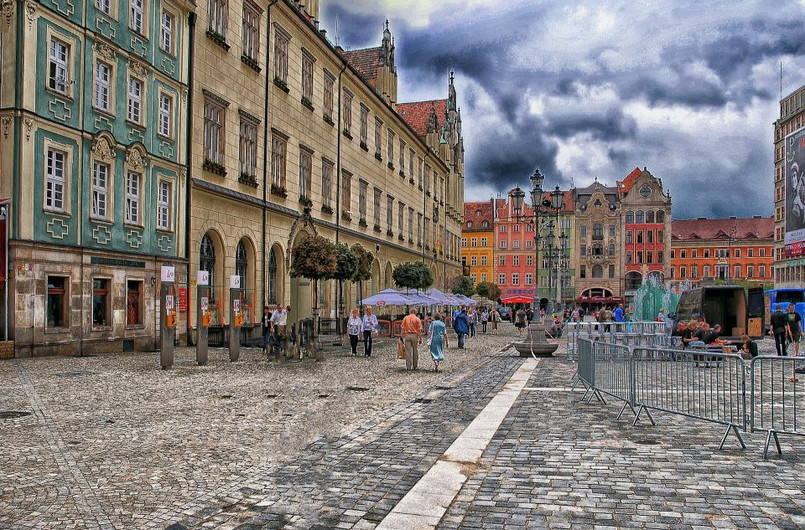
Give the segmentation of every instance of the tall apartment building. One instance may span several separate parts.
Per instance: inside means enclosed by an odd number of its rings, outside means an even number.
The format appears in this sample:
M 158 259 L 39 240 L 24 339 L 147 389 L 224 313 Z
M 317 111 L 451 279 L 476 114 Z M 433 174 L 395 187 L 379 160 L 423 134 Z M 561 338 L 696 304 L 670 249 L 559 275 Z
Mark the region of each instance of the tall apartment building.
M 364 297 L 392 284 L 392 269 L 399 263 L 425 259 L 438 281 L 460 274 L 460 239 L 463 208 L 463 141 L 453 77 L 446 81 L 446 98 L 408 104 L 397 102 L 397 70 L 392 33 L 386 24 L 378 47 L 346 51 L 332 45 L 318 26 L 319 2 L 233 0 L 229 2 L 212 0 L 200 10 L 194 39 L 196 54 L 192 92 L 193 108 L 189 240 L 189 270 L 208 270 L 219 299 L 214 300 L 214 325 L 226 324 L 229 277 L 240 276 L 246 289 L 245 321 L 249 326 L 264 303 L 292 304 L 295 317 L 311 316 L 313 295 L 308 279 L 289 277 L 291 255 L 298 240 L 313 233 L 349 245 L 358 243 L 374 254 L 373 279 L 361 288 Z M 319 282 L 318 302 L 323 317 L 335 317 L 339 310 L 335 281 Z M 352 283 L 344 284 L 343 309 L 355 306 L 358 294 Z
M 177 278 L 186 283 L 187 272 L 185 224 L 187 104 L 193 3 L 176 0 L 133 0 L 129 2 L 50 0 L 46 2 L 5 2 L 0 23 L 0 123 L 2 127 L 0 146 L 0 196 L 9 198 L 9 261 L 13 269 L 8 282 L 3 320 L 8 321 L 16 355 L 73 354 L 155 348 L 159 315 L 156 302 L 161 265 L 175 265 Z M 180 296 L 179 310 L 186 299 Z
M 579 251 L 577 261 L 578 267 L 576 279 L 576 303 L 595 305 L 619 303 L 623 301 L 624 292 L 623 275 L 624 264 L 620 253 L 623 230 L 622 207 L 618 187 L 606 186 L 596 180 L 593 184 L 584 188 L 576 188 L 575 193 L 576 239 Z
M 495 249 L 493 204 L 493 200 L 479 202 L 465 202 L 464 207 L 464 221 L 462 226 L 461 247 L 461 257 L 462 265 L 469 267 L 469 273 L 474 285 L 484 282 L 495 283 L 494 272 L 494 253 Z
M 805 277 L 805 179 L 803 175 L 805 169 L 805 84 L 780 101 L 780 117 L 774 123 L 774 251 L 774 275 L 775 287 L 801 287 Z
M 670 277 L 671 225 L 671 197 L 663 191 L 661 179 L 656 178 L 646 168 L 636 168 L 622 180 L 617 183 L 623 217 L 621 240 L 623 247 L 617 251 L 623 261 L 624 280 L 623 287 L 624 303 L 629 304 L 633 303 L 636 292 L 645 280 L 652 277 L 659 282 L 663 282 Z
M 671 233 L 671 265 L 670 280 L 678 290 L 717 280 L 731 281 L 738 280 L 759 284 L 766 284 L 772 281 L 772 270 L 774 259 L 774 218 L 756 216 L 751 218 L 730 217 L 725 219 L 710 219 L 702 218 L 672 221 Z

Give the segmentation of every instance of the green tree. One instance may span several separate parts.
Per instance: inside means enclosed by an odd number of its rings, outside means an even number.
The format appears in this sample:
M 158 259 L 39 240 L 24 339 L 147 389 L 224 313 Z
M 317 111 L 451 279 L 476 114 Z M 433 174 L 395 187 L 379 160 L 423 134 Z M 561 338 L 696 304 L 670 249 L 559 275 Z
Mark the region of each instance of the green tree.
M 374 260 L 374 256 L 358 243 L 355 243 L 351 248 L 352 252 L 356 255 L 358 262 L 356 270 L 354 274 L 350 279 L 355 282 L 362 281 L 366 281 L 372 279 L 372 265 Z
M 433 275 L 429 268 L 420 262 L 414 262 L 397 265 L 392 272 L 392 277 L 395 284 L 399 287 L 410 289 L 426 289 L 433 284 Z
M 466 276 L 461 275 L 450 278 L 449 287 L 452 293 L 459 294 L 469 297 L 475 294 L 475 289 L 471 278 Z
M 341 281 L 350 280 L 355 276 L 359 266 L 359 259 L 356 253 L 351 250 L 346 244 L 338 243 L 335 246 L 337 255 L 335 272 L 331 278 Z
M 500 297 L 501 293 L 500 288 L 496 284 L 488 282 L 480 282 L 476 287 L 476 291 L 479 295 L 487 298 L 491 300 L 495 300 Z
M 318 236 L 309 236 L 299 241 L 293 248 L 290 272 L 290 277 L 304 277 L 315 281 L 324 278 L 333 278 L 336 272 L 337 256 L 335 245 L 326 238 Z

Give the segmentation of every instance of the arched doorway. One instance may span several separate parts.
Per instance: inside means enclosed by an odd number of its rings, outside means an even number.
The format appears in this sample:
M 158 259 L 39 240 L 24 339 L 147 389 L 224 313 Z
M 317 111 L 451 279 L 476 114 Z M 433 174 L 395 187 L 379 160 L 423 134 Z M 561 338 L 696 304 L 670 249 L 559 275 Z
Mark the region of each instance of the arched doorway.
M 625 279 L 625 290 L 629 291 L 638 290 L 642 283 L 642 275 L 636 271 L 632 271 L 627 273 Z
M 209 277 L 209 286 L 208 301 L 212 318 L 212 325 L 221 325 L 223 317 L 221 305 L 224 301 L 219 299 L 223 286 L 228 285 L 228 282 L 224 283 L 224 268 L 223 266 L 224 254 L 222 242 L 218 234 L 211 229 L 202 236 L 199 249 L 199 270 L 207 272 Z M 195 308 L 192 308 L 193 314 L 195 314 Z
M 372 295 L 379 292 L 381 290 L 380 286 L 382 282 L 379 260 L 375 259 L 373 262 L 372 267 L 371 292 L 363 294 L 364 298 Z

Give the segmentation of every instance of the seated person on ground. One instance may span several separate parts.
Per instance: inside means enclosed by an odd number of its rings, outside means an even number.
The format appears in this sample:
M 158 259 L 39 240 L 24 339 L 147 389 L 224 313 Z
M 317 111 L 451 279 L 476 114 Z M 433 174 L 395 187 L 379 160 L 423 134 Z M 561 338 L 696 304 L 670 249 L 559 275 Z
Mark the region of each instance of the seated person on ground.
M 741 349 L 741 353 L 744 358 L 753 358 L 758 356 L 758 346 L 756 342 L 751 339 L 748 335 L 744 334 L 741 337 L 742 346 Z
M 720 339 L 721 328 L 720 324 L 716 324 L 713 328 L 706 331 L 703 336 L 703 342 L 707 345 L 711 345 L 720 346 L 727 345 L 728 343 Z

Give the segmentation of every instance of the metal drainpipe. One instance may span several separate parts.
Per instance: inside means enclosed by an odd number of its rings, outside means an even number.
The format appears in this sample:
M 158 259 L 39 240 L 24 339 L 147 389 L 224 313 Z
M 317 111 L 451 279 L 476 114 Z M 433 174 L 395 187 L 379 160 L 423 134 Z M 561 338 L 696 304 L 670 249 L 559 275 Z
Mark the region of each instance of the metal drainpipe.
M 187 284 L 188 298 L 190 295 L 191 276 L 190 267 L 190 249 L 192 220 L 191 211 L 191 185 L 192 149 L 193 114 L 194 66 L 194 39 L 197 14 L 191 12 L 188 17 L 188 82 L 187 110 L 186 121 L 186 159 L 185 168 L 186 172 L 185 191 L 185 257 L 188 268 L 188 280 Z M 190 316 L 192 308 L 188 307 L 186 322 L 186 335 L 189 344 L 191 334 L 191 327 Z
M 347 67 L 347 63 L 343 58 L 343 65 L 339 73 L 338 80 L 338 118 L 336 130 L 337 138 L 336 169 L 336 203 L 335 208 L 336 220 L 335 241 L 337 245 L 339 241 L 340 223 L 341 213 L 340 209 L 341 169 L 341 148 L 342 96 L 343 91 L 342 82 L 342 75 Z M 341 337 L 341 307 L 343 304 L 343 280 L 339 280 L 338 295 L 338 299 L 336 303 L 336 326 L 337 334 Z
M 271 7 L 276 4 L 278 0 L 271 0 L 267 7 L 266 54 L 266 66 L 264 104 L 264 131 L 263 154 L 264 165 L 263 169 L 262 212 L 262 224 L 261 228 L 262 246 L 263 275 L 262 288 L 262 298 L 264 302 L 264 306 L 268 304 L 266 283 L 268 279 L 266 260 L 267 232 L 267 211 L 268 157 L 269 108 L 269 93 L 270 89 L 269 66 L 268 62 L 270 45 L 271 13 Z

